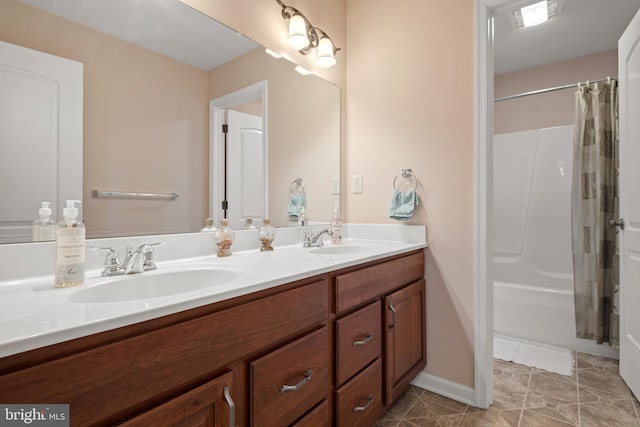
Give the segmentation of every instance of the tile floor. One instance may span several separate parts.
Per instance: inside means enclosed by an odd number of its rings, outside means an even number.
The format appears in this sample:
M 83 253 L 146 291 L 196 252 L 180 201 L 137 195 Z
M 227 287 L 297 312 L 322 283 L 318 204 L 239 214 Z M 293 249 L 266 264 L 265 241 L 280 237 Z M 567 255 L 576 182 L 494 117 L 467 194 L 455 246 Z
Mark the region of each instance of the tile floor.
M 457 426 L 554 427 L 559 426 L 598 426 L 613 427 L 640 426 L 640 406 L 618 374 L 618 361 L 581 353 L 576 353 L 576 369 L 571 377 L 499 360 L 494 360 L 494 402 L 489 409 L 483 410 L 469 406 L 412 386 L 386 411 L 374 427 Z

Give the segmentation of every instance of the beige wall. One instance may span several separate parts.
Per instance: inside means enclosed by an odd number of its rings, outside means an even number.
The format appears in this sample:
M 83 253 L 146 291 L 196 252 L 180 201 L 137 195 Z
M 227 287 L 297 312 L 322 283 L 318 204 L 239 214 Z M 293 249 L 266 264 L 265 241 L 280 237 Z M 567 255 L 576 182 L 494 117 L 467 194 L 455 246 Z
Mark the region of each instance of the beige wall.
M 348 217 L 350 222 L 389 223 L 388 210 L 392 194 L 392 180 L 404 168 L 412 168 L 422 184 L 421 203 L 411 223 L 427 225 L 429 248 L 427 255 L 427 372 L 464 385 L 473 386 L 474 285 L 473 278 L 473 226 L 474 60 L 474 3 L 470 0 L 454 0 L 443 2 L 416 0 L 399 0 L 391 3 L 381 0 L 349 0 L 347 14 L 348 65 L 347 72 L 348 137 L 347 142 L 347 175 L 363 175 L 364 194 L 347 194 Z
M 84 216 L 88 236 L 102 236 L 194 231 L 203 224 L 208 211 L 208 126 L 207 73 L 203 71 L 44 12 L 15 0 L 3 0 L 0 9 L 0 40 L 75 60 L 84 63 L 84 123 L 83 182 Z M 149 192 L 177 192 L 180 197 L 175 201 L 151 201 L 95 199 L 91 195 L 92 189 Z
M 429 246 L 427 254 L 427 315 L 428 353 L 427 372 L 462 385 L 473 386 L 474 285 L 473 280 L 473 231 L 474 53 L 474 4 L 472 0 L 452 0 L 444 2 L 417 0 L 398 0 L 391 5 L 383 0 L 292 0 L 287 3 L 302 10 L 316 25 L 326 30 L 343 50 L 337 56 L 338 65 L 327 72 L 318 69 L 318 74 L 338 84 L 342 90 L 343 120 L 342 173 L 342 214 L 349 222 L 390 223 L 387 212 L 392 193 L 392 180 L 404 168 L 412 168 L 422 183 L 421 205 L 411 223 L 427 225 Z M 286 26 L 274 1 L 254 0 L 183 0 L 270 48 L 311 69 L 310 59 L 293 52 L 286 44 Z M 350 176 L 362 173 L 364 180 L 364 194 L 350 194 Z
M 339 195 L 331 195 L 329 178 L 340 176 L 340 90 L 334 85 L 316 76 L 303 76 L 296 72 L 292 63 L 284 59 L 276 59 L 266 54 L 261 46 L 209 72 L 209 98 L 214 99 L 262 80 L 267 80 L 269 165 L 269 212 L 273 225 L 279 227 L 286 226 L 288 219 L 287 210 L 290 185 L 295 178 L 303 178 L 307 200 L 307 215 L 310 221 L 329 222 L 333 211 L 333 206 L 340 203 Z
M 591 80 L 617 76 L 617 49 L 531 68 L 514 72 L 496 75 L 494 81 L 494 89 L 496 98 L 547 88 Z M 494 134 L 545 128 L 570 124 L 574 124 L 575 104 L 575 89 L 567 89 L 559 91 L 529 96 L 495 103 L 494 112 Z

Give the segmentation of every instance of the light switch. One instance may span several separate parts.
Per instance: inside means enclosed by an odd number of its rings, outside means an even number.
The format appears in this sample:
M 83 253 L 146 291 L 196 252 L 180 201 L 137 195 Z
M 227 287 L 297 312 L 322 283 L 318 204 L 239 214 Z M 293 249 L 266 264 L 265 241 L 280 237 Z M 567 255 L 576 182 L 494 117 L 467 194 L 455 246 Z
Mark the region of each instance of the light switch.
M 334 195 L 340 194 L 340 178 L 338 177 L 331 177 L 331 194 Z
M 353 194 L 362 194 L 363 192 L 363 176 L 361 175 L 353 175 L 352 178 L 352 190 Z

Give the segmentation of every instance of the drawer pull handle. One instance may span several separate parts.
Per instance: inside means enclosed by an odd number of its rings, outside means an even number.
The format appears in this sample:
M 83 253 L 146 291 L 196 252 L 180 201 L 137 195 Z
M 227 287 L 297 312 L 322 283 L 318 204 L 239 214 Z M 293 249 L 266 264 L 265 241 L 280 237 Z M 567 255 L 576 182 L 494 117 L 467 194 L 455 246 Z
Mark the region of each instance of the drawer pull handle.
M 223 390 L 224 397 L 229 407 L 229 426 L 234 427 L 235 427 L 235 404 L 230 394 L 229 387 L 230 386 L 225 386 Z
M 389 305 L 389 309 L 392 311 L 393 315 L 393 323 L 389 325 L 389 330 L 393 329 L 395 327 L 397 320 L 397 312 L 396 310 L 390 302 Z
M 371 343 L 373 339 L 373 337 L 371 333 L 368 333 L 365 339 L 364 340 L 354 341 L 352 344 L 353 347 L 365 345 Z
M 373 399 L 372 394 L 369 394 L 366 399 L 367 399 L 367 403 L 363 406 L 357 406 L 353 408 L 353 413 L 365 411 L 367 409 L 373 404 Z
M 304 377 L 300 382 L 295 385 L 291 386 L 286 384 L 281 387 L 280 392 L 282 395 L 286 392 L 299 390 L 299 389 L 310 381 L 311 381 L 311 376 L 312 372 L 311 368 L 304 373 Z

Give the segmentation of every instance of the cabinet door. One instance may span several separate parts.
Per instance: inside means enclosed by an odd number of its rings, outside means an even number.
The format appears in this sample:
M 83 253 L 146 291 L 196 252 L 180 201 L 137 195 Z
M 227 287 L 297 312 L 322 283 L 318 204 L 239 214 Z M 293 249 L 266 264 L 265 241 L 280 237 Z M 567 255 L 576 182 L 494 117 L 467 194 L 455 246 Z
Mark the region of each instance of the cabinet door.
M 235 405 L 231 396 L 233 375 L 231 371 L 197 388 L 187 392 L 122 424 L 127 427 L 167 426 L 176 427 L 219 427 L 235 426 Z
M 425 280 L 420 280 L 385 297 L 385 307 L 386 355 L 385 402 L 388 406 L 396 399 L 403 390 L 426 365 L 426 339 Z

